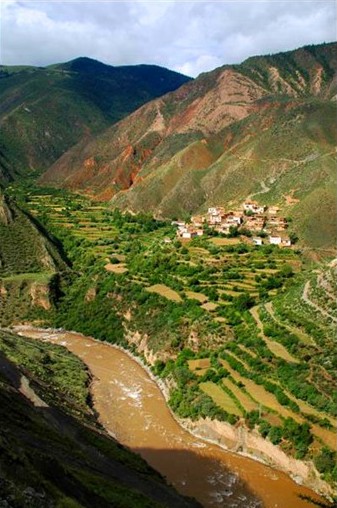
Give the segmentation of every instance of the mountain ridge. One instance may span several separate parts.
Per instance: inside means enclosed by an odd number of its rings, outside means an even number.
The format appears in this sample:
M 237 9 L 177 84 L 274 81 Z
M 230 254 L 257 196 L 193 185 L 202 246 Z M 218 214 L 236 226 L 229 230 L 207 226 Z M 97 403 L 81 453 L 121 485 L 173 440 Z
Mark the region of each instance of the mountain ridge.
M 191 79 L 173 71 L 156 66 L 136 66 L 112 67 L 90 59 L 86 58 L 46 67 L 9 66 L 0 66 L 0 125 L 1 129 L 0 154 L 0 181 L 7 183 L 21 177 L 45 170 L 67 150 L 82 139 L 86 140 L 122 118 L 146 102 L 167 92 L 175 89 L 187 80 Z
M 263 57 L 253 57 L 239 65 L 221 67 L 183 85 L 179 89 L 145 105 L 89 143 L 79 144 L 60 158 L 41 178 L 41 184 L 55 185 L 86 193 L 95 199 L 112 200 L 112 205 L 135 211 L 152 210 L 156 215 L 168 217 L 200 211 L 208 206 L 229 202 L 229 206 L 236 206 L 250 195 L 257 194 L 268 202 L 273 195 L 288 214 L 291 209 L 287 196 L 297 191 L 296 203 L 308 198 L 307 181 L 296 168 L 304 168 L 303 174 L 311 171 L 311 165 L 316 176 L 311 178 L 321 187 L 319 175 L 322 169 L 331 185 L 334 181 L 332 167 L 335 142 L 334 118 L 336 90 L 336 43 L 308 46 L 294 51 Z M 298 190 L 291 177 L 292 171 L 298 172 Z M 262 185 L 271 186 L 271 193 L 260 193 Z M 276 188 L 276 181 L 283 182 L 282 197 Z M 317 246 L 329 243 L 326 236 Z M 223 188 L 225 183 L 231 190 L 230 194 Z M 313 182 L 310 192 L 316 190 Z M 334 197 L 329 195 L 330 206 Z

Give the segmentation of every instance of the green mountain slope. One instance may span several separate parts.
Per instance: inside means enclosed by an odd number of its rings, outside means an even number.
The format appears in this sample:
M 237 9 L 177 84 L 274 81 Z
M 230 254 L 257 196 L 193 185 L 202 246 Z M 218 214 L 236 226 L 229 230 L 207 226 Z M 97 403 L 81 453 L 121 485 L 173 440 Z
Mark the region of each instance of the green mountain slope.
M 38 224 L 28 215 L 21 210 L 0 192 L 0 277 L 29 272 L 54 272 L 66 266 L 60 255 L 57 247 Z
M 58 293 L 59 273 L 68 270 L 68 263 L 64 255 L 61 245 L 52 238 L 39 223 L 0 192 L 0 325 L 8 325 L 10 322 L 20 320 L 26 316 L 30 310 L 38 308 L 48 310 L 52 307 L 54 298 Z
M 0 401 L 2 410 L 0 416 L 0 502 L 2 506 L 45 508 L 80 508 L 137 507 L 156 508 L 165 507 L 184 508 L 200 506 L 196 502 L 179 496 L 173 488 L 166 485 L 162 477 L 145 463 L 143 459 L 124 448 L 102 430 L 88 404 L 90 376 L 82 362 L 61 347 L 34 341 L 0 330 Z
M 147 65 L 116 67 L 109 66 L 87 58 L 79 58 L 73 61 L 44 68 L 30 67 L 8 67 L 0 66 L 0 181 L 7 182 L 33 171 L 41 171 L 46 169 L 69 148 L 82 139 L 89 139 L 92 134 L 96 134 L 108 126 L 116 122 L 148 101 L 178 87 L 190 79 L 161 67 Z
M 250 58 L 241 65 L 225 66 L 205 74 L 175 91 L 142 107 L 126 119 L 104 132 L 90 143 L 80 143 L 61 157 L 42 177 L 41 183 L 70 188 L 100 199 L 111 199 L 114 206 L 137 211 L 151 210 L 160 216 L 174 216 L 201 211 L 211 205 L 238 206 L 247 196 L 266 204 L 275 203 L 289 216 L 295 217 L 300 239 L 319 248 L 327 248 L 335 243 L 335 224 L 331 212 L 335 196 L 334 158 L 336 139 L 335 119 L 336 109 L 336 43 L 305 47 L 294 51 L 271 56 Z M 323 198 L 328 219 L 322 215 L 316 205 Z

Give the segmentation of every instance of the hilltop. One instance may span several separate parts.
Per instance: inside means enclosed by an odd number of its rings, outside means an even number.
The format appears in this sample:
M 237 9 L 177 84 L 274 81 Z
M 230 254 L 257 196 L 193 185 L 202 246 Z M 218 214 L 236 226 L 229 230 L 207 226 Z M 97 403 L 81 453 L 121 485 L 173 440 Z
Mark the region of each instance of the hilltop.
M 45 68 L 24 66 L 0 66 L 0 126 L 1 130 L 0 153 L 0 182 L 7 183 L 23 176 L 40 173 L 46 169 L 68 149 L 81 140 L 88 141 L 92 135 L 97 134 L 112 124 L 120 120 L 145 103 L 167 92 L 174 90 L 190 79 L 178 73 L 154 65 L 145 65 L 113 67 L 88 58 L 81 57 L 66 63 L 56 64 Z
M 295 230 L 303 244 L 322 249 L 335 245 L 335 216 L 333 212 L 335 199 L 335 155 L 336 133 L 335 125 L 336 103 L 336 43 L 306 47 L 280 54 L 250 58 L 239 65 L 226 65 L 185 84 L 177 90 L 147 104 L 88 143 L 80 143 L 61 157 L 41 178 L 40 182 L 79 191 L 100 200 L 111 200 L 112 206 L 135 211 L 151 211 L 161 217 L 176 217 L 206 210 L 208 206 L 236 206 L 251 196 L 265 205 L 272 204 L 279 206 L 284 214 L 294 219 Z

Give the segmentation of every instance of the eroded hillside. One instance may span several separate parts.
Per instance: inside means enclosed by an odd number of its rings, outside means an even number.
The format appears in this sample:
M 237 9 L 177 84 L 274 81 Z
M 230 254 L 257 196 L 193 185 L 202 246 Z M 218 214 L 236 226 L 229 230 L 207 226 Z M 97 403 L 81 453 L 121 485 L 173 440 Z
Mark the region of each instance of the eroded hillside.
M 0 193 L 0 324 L 8 324 L 11 320 L 23 317 L 33 306 L 47 310 L 51 309 L 53 297 L 51 289 L 57 282 L 57 274 L 69 268 L 60 243 L 51 237 L 38 221 L 18 207 L 13 201 Z
M 41 183 L 76 189 L 102 200 L 112 199 L 113 206 L 140 211 L 151 210 L 160 216 L 176 216 L 197 211 L 214 204 L 237 205 L 246 198 L 254 196 L 264 204 L 277 204 L 288 214 L 298 218 L 298 229 L 303 242 L 322 248 L 330 247 L 335 241 L 333 236 L 334 224 L 331 214 L 334 198 L 336 84 L 334 74 L 336 44 L 326 44 L 266 57 L 254 57 L 237 66 L 225 66 L 184 85 L 176 91 L 146 105 L 89 143 L 79 144 L 57 161 L 41 179 Z M 327 223 L 317 216 L 317 202 L 325 202 L 325 210 L 330 218 Z

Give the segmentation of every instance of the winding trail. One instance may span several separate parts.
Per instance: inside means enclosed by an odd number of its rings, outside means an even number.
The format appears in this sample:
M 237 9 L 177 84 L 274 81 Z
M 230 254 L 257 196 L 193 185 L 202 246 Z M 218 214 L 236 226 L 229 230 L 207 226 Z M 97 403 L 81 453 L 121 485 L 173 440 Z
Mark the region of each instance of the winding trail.
M 319 349 L 317 345 L 313 339 L 308 335 L 304 332 L 298 329 L 283 322 L 280 322 L 275 313 L 272 302 L 268 302 L 265 304 L 265 308 L 270 315 L 277 324 L 285 328 L 300 339 L 300 341 L 304 343 L 304 344 L 308 344 L 316 346 L 318 350 Z
M 310 281 L 306 281 L 303 291 L 302 296 L 303 301 L 323 315 L 334 322 L 337 323 L 337 319 L 315 303 L 309 298 L 310 290 Z
M 255 193 L 250 194 L 246 199 L 249 201 L 250 200 L 255 196 L 269 192 L 272 189 L 266 185 L 264 181 L 260 181 L 260 184 L 262 188 L 263 189 Z
M 243 161 L 254 162 L 285 162 L 297 167 L 304 164 L 312 162 L 318 159 L 324 158 L 332 155 L 336 155 L 336 150 L 332 150 L 334 151 L 323 153 L 324 154 L 314 153 L 310 154 L 304 158 L 299 160 L 283 158 L 271 159 L 273 158 L 263 158 L 259 159 L 248 157 L 236 155 L 232 154 L 238 159 Z M 260 183 L 262 190 L 251 194 L 245 199 L 250 200 L 255 196 L 263 194 L 268 192 L 272 189 L 266 185 L 265 181 L 261 180 Z M 284 170 L 276 176 L 279 178 L 285 171 Z M 272 182 L 276 184 L 276 180 Z
M 291 363 L 299 363 L 298 359 L 292 356 L 284 346 L 278 342 L 274 341 L 270 339 L 265 335 L 262 322 L 259 316 L 258 310 L 259 306 L 255 306 L 250 309 L 251 314 L 256 322 L 259 332 L 260 337 L 263 339 L 267 346 L 274 355 L 279 357 Z

